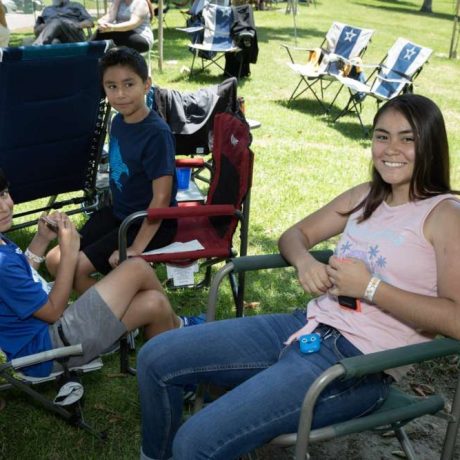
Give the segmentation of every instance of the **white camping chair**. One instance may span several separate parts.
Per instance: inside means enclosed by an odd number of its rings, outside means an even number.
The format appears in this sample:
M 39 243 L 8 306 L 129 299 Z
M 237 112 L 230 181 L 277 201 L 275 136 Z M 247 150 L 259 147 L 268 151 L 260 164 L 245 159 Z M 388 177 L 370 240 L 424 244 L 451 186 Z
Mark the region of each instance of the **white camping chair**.
M 374 70 L 366 81 L 362 82 L 357 78 L 345 77 L 341 75 L 336 75 L 335 78 L 344 86 L 348 89 L 350 97 L 344 109 L 335 117 L 334 122 L 343 116 L 350 112 L 354 112 L 358 117 L 360 124 L 364 128 L 360 113 L 361 109 L 361 103 L 367 95 L 376 99 L 377 103 L 391 99 L 402 93 L 408 92 L 412 92 L 414 80 L 419 74 L 432 53 L 432 49 L 421 46 L 402 38 L 398 38 L 379 65 L 360 65 L 356 66 L 360 72 L 364 68 L 373 68 Z M 359 71 L 354 74 L 359 76 Z
M 319 48 L 301 48 L 282 45 L 288 53 L 291 62 L 287 64 L 295 74 L 299 77 L 299 81 L 291 95 L 288 102 L 296 99 L 307 91 L 311 91 L 325 112 L 326 108 L 322 101 L 324 88 L 323 83 L 325 80 L 329 84 L 334 80 L 334 76 L 341 73 L 341 70 L 343 61 L 350 60 L 363 55 L 369 43 L 374 32 L 372 29 L 365 29 L 337 22 L 334 22 L 327 33 Z M 314 86 L 320 82 L 320 97 L 316 92 Z M 302 59 L 301 63 L 294 59 L 302 54 Z

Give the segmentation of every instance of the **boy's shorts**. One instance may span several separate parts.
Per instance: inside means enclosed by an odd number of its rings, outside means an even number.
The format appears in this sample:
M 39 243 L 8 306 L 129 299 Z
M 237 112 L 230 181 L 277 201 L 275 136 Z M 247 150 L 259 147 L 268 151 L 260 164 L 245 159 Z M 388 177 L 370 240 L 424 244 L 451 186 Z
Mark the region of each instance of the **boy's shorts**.
M 122 321 L 117 318 L 109 307 L 102 298 L 94 286 L 89 289 L 65 310 L 61 318 L 53 324 L 49 326 L 49 332 L 51 339 L 53 348 L 62 347 L 68 345 L 82 344 L 83 350 L 83 355 L 70 358 L 68 362 L 69 367 L 79 366 L 91 361 L 117 341 L 127 330 Z M 59 369 L 59 364 L 53 370 Z M 58 331 L 61 326 L 61 335 Z
M 115 217 L 111 207 L 106 207 L 92 214 L 80 231 L 82 238 L 80 247 L 82 251 L 88 258 L 99 273 L 106 274 L 113 270 L 108 261 L 113 252 L 118 248 L 118 230 L 122 220 Z M 173 240 L 177 231 L 177 221 L 174 219 L 165 219 L 152 239 L 146 249 L 147 250 L 157 249 L 170 244 Z M 127 237 L 127 243 L 129 247 L 137 235 L 138 231 L 142 224 L 142 219 L 130 226 Z

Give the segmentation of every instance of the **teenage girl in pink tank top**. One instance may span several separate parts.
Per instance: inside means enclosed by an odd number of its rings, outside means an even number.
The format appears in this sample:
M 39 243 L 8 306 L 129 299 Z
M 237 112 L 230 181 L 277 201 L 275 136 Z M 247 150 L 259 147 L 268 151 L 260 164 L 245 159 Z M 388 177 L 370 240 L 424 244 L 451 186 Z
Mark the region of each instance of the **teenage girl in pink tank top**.
M 138 357 L 138 376 L 142 415 L 142 459 L 235 459 L 282 434 L 296 431 L 302 402 L 307 390 L 322 372 L 343 358 L 428 340 L 438 333 L 460 339 L 460 237 L 460 204 L 454 196 L 449 183 L 449 157 L 446 131 L 441 111 L 432 101 L 422 96 L 407 94 L 391 100 L 381 107 L 375 118 L 372 145 L 373 168 L 371 181 L 348 190 L 286 231 L 278 243 L 284 257 L 296 268 L 299 281 L 306 292 L 319 296 L 308 304 L 307 311 L 275 315 L 262 315 L 208 323 L 191 328 L 169 331 L 150 340 L 142 349 Z M 315 406 L 313 429 L 366 414 L 378 408 L 386 398 L 391 380 L 400 376 L 397 370 L 390 375 L 381 373 L 365 377 L 333 382 L 319 398 Z M 187 385 L 206 382 L 232 389 L 182 424 L 182 388 Z M 311 257 L 307 252 L 317 244 L 339 234 L 342 238 L 328 264 L 322 264 Z M 313 347 L 315 352 L 304 354 L 297 338 L 313 332 L 321 336 L 320 347 Z M 346 306 L 339 305 L 339 296 L 351 298 L 343 302 Z

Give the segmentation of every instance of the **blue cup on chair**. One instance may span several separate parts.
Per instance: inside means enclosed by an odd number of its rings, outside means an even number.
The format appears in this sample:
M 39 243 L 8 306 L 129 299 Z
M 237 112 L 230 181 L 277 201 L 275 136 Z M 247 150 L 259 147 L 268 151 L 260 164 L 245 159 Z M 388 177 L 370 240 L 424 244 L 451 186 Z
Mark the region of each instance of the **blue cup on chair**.
M 189 188 L 191 176 L 191 168 L 181 167 L 177 168 L 176 169 L 176 174 L 178 186 L 179 191 L 180 190 L 186 190 Z

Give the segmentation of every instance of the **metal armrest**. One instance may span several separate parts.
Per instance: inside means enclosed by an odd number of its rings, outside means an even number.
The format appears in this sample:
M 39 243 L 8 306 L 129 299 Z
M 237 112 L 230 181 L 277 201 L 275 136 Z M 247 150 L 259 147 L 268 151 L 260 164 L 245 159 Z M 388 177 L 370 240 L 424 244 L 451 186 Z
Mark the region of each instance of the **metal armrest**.
M 242 212 L 231 205 L 199 205 L 201 206 L 182 207 L 153 208 L 133 213 L 124 219 L 119 228 L 118 239 L 119 252 L 120 256 L 120 261 L 126 260 L 127 256 L 126 252 L 127 248 L 127 232 L 130 226 L 136 221 L 142 218 L 146 218 L 150 220 L 163 219 L 171 219 L 191 217 L 211 217 L 232 216 L 237 218 L 242 222 L 243 216 Z
M 176 28 L 176 30 L 188 33 L 189 34 L 193 34 L 200 31 L 204 30 L 204 26 L 191 26 L 193 27 L 180 28 Z
M 314 51 L 318 48 L 310 48 L 300 47 L 283 44 L 279 45 L 287 50 L 304 51 Z
M 375 77 L 379 79 L 379 80 L 391 83 L 411 83 L 411 80 L 405 78 L 393 79 L 387 78 L 380 75 L 378 75 Z
M 16 370 L 50 360 L 54 360 L 60 358 L 81 355 L 83 354 L 82 344 L 69 346 L 58 348 L 50 350 L 19 358 L 14 359 L 0 366 L 0 372 L 5 369 L 12 368 Z
M 281 268 L 290 266 L 289 262 L 286 261 L 282 255 L 278 253 L 279 254 L 273 254 L 253 256 L 248 256 L 232 258 L 230 262 L 233 266 L 232 270 L 237 273 L 245 271 L 250 271 L 264 269 Z M 332 250 L 314 250 L 309 253 L 317 260 L 324 263 L 327 263 L 332 254 Z
M 239 273 L 263 269 L 284 268 L 291 265 L 285 260 L 281 254 L 268 254 L 270 255 L 248 256 L 238 257 L 234 258 L 217 272 L 213 278 L 209 291 L 207 309 L 207 321 L 213 321 L 215 318 L 215 314 L 217 303 L 219 287 L 224 278 L 232 272 Z M 333 252 L 330 250 L 314 250 L 309 253 L 322 263 L 327 263 Z
M 297 434 L 296 459 L 305 458 L 312 424 L 314 407 L 319 396 L 329 384 L 338 378 L 352 378 L 374 373 L 397 367 L 416 363 L 436 358 L 460 353 L 460 341 L 447 338 L 442 338 L 419 344 L 407 346 L 370 354 L 345 359 L 323 372 L 315 381 L 309 389 L 303 401 Z
M 454 354 L 460 353 L 460 341 L 448 338 L 442 338 L 423 343 L 401 347 L 394 349 L 373 353 L 351 358 L 344 359 L 339 363 L 345 368 L 345 378 L 352 378 L 374 373 L 397 367 L 404 366 L 424 361 Z

